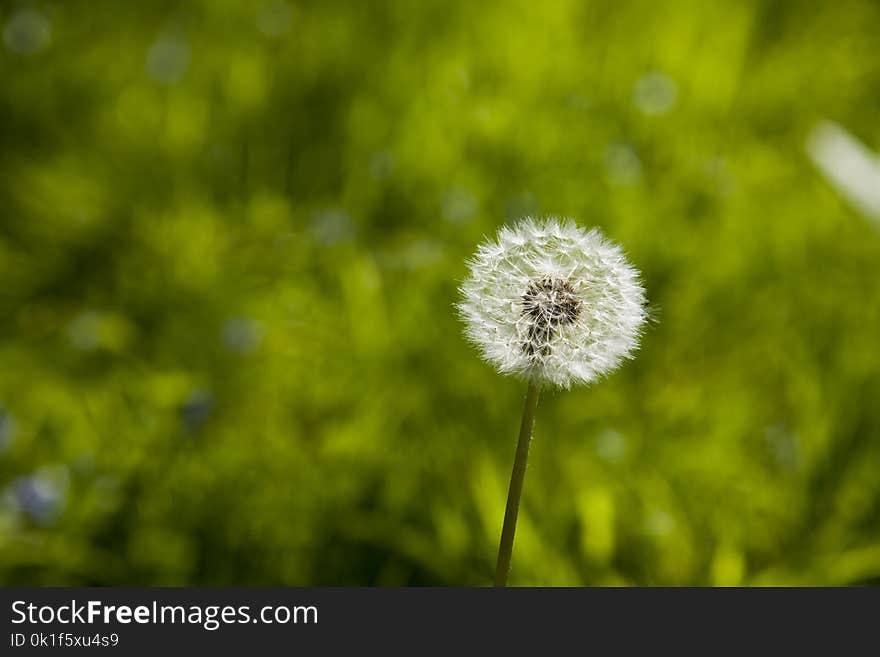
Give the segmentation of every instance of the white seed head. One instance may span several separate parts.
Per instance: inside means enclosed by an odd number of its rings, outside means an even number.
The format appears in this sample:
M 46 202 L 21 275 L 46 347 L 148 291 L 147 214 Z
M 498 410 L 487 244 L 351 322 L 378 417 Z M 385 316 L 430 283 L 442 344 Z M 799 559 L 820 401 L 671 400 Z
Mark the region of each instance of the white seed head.
M 598 229 L 586 231 L 570 220 L 525 218 L 512 227 L 501 227 L 494 241 L 483 242 L 469 263 L 469 274 L 460 288 L 462 299 L 457 305 L 468 339 L 478 346 L 484 359 L 495 366 L 502 373 L 534 378 L 566 389 L 573 384 L 586 384 L 615 369 L 637 349 L 641 329 L 646 317 L 644 292 L 637 270 L 628 263 L 620 247 L 606 239 Z

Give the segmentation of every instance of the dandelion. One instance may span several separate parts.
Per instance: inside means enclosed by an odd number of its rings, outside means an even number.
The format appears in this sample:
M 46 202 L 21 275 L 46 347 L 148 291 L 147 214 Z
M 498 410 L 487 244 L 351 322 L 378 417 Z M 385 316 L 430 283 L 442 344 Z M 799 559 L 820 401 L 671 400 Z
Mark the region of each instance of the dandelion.
M 530 440 L 541 386 L 568 388 L 575 384 L 589 384 L 615 369 L 635 352 L 646 316 L 644 291 L 637 270 L 630 265 L 620 247 L 606 239 L 598 229 L 586 231 L 570 220 L 526 218 L 513 226 L 500 229 L 495 240 L 482 243 L 469 263 L 469 274 L 460 289 L 459 313 L 466 325 L 465 334 L 480 350 L 483 358 L 504 374 L 518 375 L 529 383 L 509 490 L 496 571 L 496 586 L 506 585 Z

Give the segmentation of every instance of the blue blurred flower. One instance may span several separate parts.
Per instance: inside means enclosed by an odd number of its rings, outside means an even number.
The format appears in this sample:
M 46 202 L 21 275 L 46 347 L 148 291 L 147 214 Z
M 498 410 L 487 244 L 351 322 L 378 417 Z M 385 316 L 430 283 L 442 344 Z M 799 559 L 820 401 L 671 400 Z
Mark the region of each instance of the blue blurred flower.
M 11 484 L 7 492 L 11 496 L 13 504 L 21 514 L 36 524 L 42 526 L 49 526 L 55 522 L 63 509 L 66 500 L 67 472 L 65 468 L 46 468 L 38 471 L 34 474 L 17 478 Z
M 208 421 L 212 415 L 215 407 L 215 398 L 211 392 L 203 389 L 197 389 L 192 392 L 180 408 L 180 414 L 182 422 L 185 428 L 190 431 L 196 431 L 202 427 Z

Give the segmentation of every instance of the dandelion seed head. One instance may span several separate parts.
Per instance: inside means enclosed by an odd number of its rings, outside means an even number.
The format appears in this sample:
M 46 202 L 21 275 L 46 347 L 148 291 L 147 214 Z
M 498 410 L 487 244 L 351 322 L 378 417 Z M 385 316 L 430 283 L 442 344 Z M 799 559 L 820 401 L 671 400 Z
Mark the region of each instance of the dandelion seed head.
M 465 325 L 465 335 L 480 349 L 482 357 L 503 373 L 529 377 L 564 388 L 593 381 L 616 368 L 637 349 L 641 329 L 646 318 L 644 290 L 640 282 L 638 271 L 629 264 L 620 247 L 606 239 L 598 229 L 585 230 L 569 220 L 527 218 L 500 229 L 495 239 L 483 242 L 469 263 L 469 274 L 460 289 L 461 299 L 457 306 Z

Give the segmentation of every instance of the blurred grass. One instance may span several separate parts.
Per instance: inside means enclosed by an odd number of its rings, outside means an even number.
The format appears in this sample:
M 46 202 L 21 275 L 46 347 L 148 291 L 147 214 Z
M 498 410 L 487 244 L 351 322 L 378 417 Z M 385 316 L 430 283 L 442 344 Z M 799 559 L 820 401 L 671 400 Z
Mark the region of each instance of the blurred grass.
M 3 2 L 0 111 L 0 584 L 486 584 L 490 583 L 524 386 L 495 374 L 463 340 L 452 307 L 467 255 L 502 223 L 527 213 L 566 215 L 601 228 L 624 246 L 643 274 L 656 319 L 636 360 L 596 387 L 543 396 L 528 474 L 510 582 L 522 585 L 878 584 L 880 576 L 880 234 L 819 176 L 803 151 L 808 132 L 822 118 L 838 121 L 875 149 L 880 145 L 880 6 L 867 1 L 485 2 L 114 2 Z

